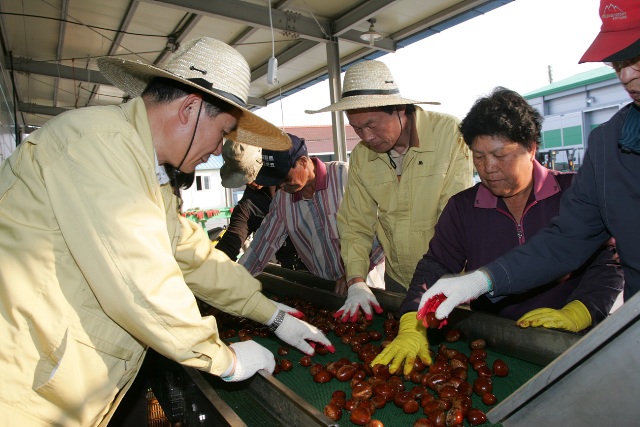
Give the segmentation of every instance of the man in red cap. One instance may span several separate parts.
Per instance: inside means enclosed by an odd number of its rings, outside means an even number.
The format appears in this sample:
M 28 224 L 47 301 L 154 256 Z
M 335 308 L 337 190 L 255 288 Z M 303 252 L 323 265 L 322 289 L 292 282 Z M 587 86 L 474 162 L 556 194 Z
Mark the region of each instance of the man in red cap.
M 602 0 L 600 5 L 601 31 L 579 62 L 605 62 L 613 68 L 633 102 L 621 109 L 607 122 L 591 131 L 583 164 L 576 177 L 573 186 L 563 195 L 559 215 L 548 228 L 542 230 L 524 245 L 510 251 L 495 261 L 467 274 L 441 279 L 426 291 L 419 305 L 418 318 L 424 317 L 431 298 L 441 293 L 448 298 L 436 309 L 436 317 L 442 319 L 448 316 L 455 306 L 488 293 L 491 298 L 499 298 L 505 295 L 523 292 L 562 275 L 563 271 L 576 269 L 601 245 L 614 235 L 625 278 L 624 300 L 627 300 L 640 290 L 640 228 L 637 223 L 640 206 L 640 2 L 636 0 Z M 529 326 L 561 327 L 572 320 L 572 313 L 562 310 L 550 311 Z

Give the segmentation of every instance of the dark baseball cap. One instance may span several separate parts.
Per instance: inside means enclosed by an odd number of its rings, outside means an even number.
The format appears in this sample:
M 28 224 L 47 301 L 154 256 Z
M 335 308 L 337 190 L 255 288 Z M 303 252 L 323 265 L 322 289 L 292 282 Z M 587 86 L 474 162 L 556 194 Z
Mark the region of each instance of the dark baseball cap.
M 262 149 L 262 166 L 254 181 L 259 185 L 266 186 L 273 186 L 278 185 L 285 180 L 289 172 L 299 158 L 308 155 L 307 148 L 304 139 L 298 137 L 292 134 L 288 134 L 291 140 L 292 144 L 291 148 L 286 151 L 279 151 Z

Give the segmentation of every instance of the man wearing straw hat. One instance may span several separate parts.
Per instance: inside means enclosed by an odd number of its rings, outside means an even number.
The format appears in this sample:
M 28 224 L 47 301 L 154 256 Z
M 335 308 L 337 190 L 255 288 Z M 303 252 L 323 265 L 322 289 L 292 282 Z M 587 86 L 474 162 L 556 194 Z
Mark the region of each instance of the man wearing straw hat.
M 505 295 L 522 293 L 581 265 L 597 248 L 614 236 L 619 259 L 624 275 L 624 300 L 626 301 L 640 290 L 640 228 L 637 223 L 640 210 L 640 3 L 636 0 L 602 0 L 600 6 L 601 30 L 579 62 L 604 62 L 613 68 L 624 88 L 630 95 L 632 102 L 618 111 L 610 120 L 591 131 L 584 159 L 571 187 L 565 193 L 561 201 L 560 215 L 553 220 L 549 228 L 543 229 L 524 245 L 510 251 L 495 261 L 468 274 L 439 280 L 422 295 L 417 316 L 423 318 L 433 296 L 442 293 L 447 297 L 434 313 L 440 320 L 448 316 L 455 306 L 488 293 L 490 298 L 498 299 Z M 531 322 L 530 326 L 561 327 L 572 320 L 561 310 L 548 310 Z
M 216 249 L 223 251 L 232 260 L 237 260 L 239 253 L 249 236 L 257 231 L 268 213 L 277 189 L 275 186 L 263 186 L 256 183 L 256 177 L 262 166 L 262 148 L 227 140 L 223 144 L 222 155 L 224 163 L 220 170 L 222 185 L 226 188 L 238 188 L 246 185 L 242 197 L 234 208 L 227 229 L 216 245 Z M 276 251 L 275 256 L 282 267 L 290 269 L 307 269 L 300 260 L 291 240 L 288 236 L 284 244 Z
M 220 153 L 223 137 L 274 149 L 287 149 L 291 143 L 285 134 L 245 109 L 250 79 L 249 65 L 238 52 L 222 42 L 209 38 L 187 41 L 163 68 L 116 58 L 101 58 L 98 63 L 103 74 L 134 99 L 117 106 L 83 108 L 58 115 L 29 137 L 0 167 L 0 334 L 3 338 L 0 350 L 0 424 L 10 426 L 105 426 L 136 376 L 149 346 L 172 360 L 236 382 L 262 369 L 270 372 L 274 367 L 274 355 L 255 342 L 247 341 L 226 346 L 220 339 L 214 317 L 201 317 L 194 295 L 220 310 L 267 324 L 277 336 L 306 353 L 314 353 L 306 339 L 332 346 L 320 331 L 282 311 L 260 292 L 261 286 L 244 268 L 214 249 L 200 226 L 181 217 L 163 164 L 174 168 L 177 173 L 190 173 L 211 155 Z
M 421 102 L 402 97 L 392 74 L 383 62 L 368 60 L 354 65 L 345 72 L 342 96 L 339 101 L 321 110 L 305 112 L 345 111 L 350 124 L 361 139 L 351 154 L 349 162 L 349 178 L 345 195 L 338 214 L 338 225 L 341 242 L 341 253 L 345 264 L 348 293 L 346 304 L 335 314 L 345 320 L 357 318 L 358 309 L 370 305 L 380 312 L 377 301 L 365 283 L 369 255 L 375 234 L 380 239 L 386 258 L 385 286 L 387 290 L 404 293 L 409 285 L 418 262 L 427 249 L 438 217 L 451 196 L 473 185 L 471 155 L 458 130 L 459 120 L 452 116 L 424 110 L 414 104 L 438 104 L 431 102 Z

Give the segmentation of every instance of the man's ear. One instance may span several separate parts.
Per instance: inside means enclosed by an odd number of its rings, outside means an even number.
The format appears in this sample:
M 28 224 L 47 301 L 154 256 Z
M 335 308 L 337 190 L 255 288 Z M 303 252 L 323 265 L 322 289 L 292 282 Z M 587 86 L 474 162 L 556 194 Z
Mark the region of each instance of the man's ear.
M 190 119 L 195 120 L 200 110 L 200 106 L 203 101 L 199 95 L 195 94 L 190 94 L 180 100 L 179 107 L 178 118 L 182 124 L 187 124 Z

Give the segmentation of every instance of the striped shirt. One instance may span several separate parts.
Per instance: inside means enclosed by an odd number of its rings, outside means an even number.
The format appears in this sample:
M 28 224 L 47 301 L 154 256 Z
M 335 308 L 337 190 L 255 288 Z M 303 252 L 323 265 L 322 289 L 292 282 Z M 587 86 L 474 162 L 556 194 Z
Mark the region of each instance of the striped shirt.
M 249 249 L 244 254 L 239 261 L 251 274 L 256 275 L 262 271 L 269 260 L 285 240 L 288 235 L 302 260 L 312 274 L 327 280 L 336 280 L 344 276 L 345 272 L 340 253 L 340 242 L 336 218 L 343 196 L 348 175 L 348 165 L 344 162 L 324 162 L 312 157 L 315 166 L 316 180 L 315 192 L 312 199 L 303 199 L 300 191 L 291 195 L 281 190 L 276 193 L 268 214 L 255 234 Z M 373 253 L 371 267 L 385 260 L 379 244 Z

